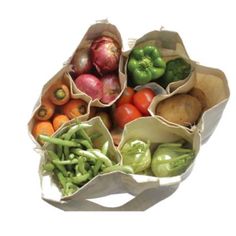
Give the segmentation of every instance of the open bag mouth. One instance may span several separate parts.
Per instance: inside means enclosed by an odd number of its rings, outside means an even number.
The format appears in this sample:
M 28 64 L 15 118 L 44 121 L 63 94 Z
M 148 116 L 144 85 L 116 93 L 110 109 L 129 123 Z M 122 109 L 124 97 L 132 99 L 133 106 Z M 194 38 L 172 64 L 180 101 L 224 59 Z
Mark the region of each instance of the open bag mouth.
M 123 42 L 117 27 L 106 21 L 92 25 L 85 34 L 80 43 L 70 58 L 59 72 L 45 84 L 28 125 L 29 133 L 41 155 L 39 174 L 41 180 L 42 198 L 54 205 L 65 210 L 97 209 L 104 210 L 86 200 L 116 193 L 129 193 L 135 197 L 122 207 L 117 209 L 123 210 L 127 209 L 134 210 L 137 202 L 145 199 L 149 202 L 148 207 L 167 197 L 175 191 L 179 185 L 191 172 L 201 145 L 207 141 L 217 126 L 230 95 L 227 79 L 223 72 L 218 69 L 207 67 L 200 65 L 190 58 L 178 33 L 169 31 L 152 31 L 133 41 L 129 51 L 122 51 Z M 80 202 L 84 207 L 77 207 Z M 108 64 L 104 58 L 111 60 Z M 153 190 L 153 197 L 149 196 Z

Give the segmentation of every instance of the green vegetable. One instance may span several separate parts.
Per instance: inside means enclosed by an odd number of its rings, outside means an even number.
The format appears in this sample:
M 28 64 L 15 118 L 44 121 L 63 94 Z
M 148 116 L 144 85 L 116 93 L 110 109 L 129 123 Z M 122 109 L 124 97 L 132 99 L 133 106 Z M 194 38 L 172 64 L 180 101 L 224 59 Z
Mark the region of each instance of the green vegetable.
M 48 156 L 51 162 L 55 161 L 59 161 L 60 160 L 57 154 L 54 152 L 50 150 L 47 151 L 48 155 Z M 67 176 L 67 172 L 64 166 L 59 164 L 55 164 L 55 165 L 60 172 L 65 176 Z
M 93 168 L 93 175 L 96 176 L 101 168 L 103 163 L 101 160 L 97 160 Z
M 156 177 L 170 177 L 179 175 L 183 173 L 189 166 L 192 163 L 195 156 L 193 150 L 189 148 L 184 148 L 182 143 L 166 143 L 158 146 L 152 158 L 151 167 L 152 171 Z
M 86 179 L 87 181 L 90 175 L 90 173 L 85 173 L 84 175 L 80 174 L 78 174 L 74 177 L 71 178 L 72 183 L 77 184 L 81 184 L 81 183 L 86 181 Z
M 186 62 L 183 58 L 177 58 L 167 62 L 166 67 L 166 69 L 164 75 L 159 79 L 158 83 L 165 88 L 166 88 L 168 84 L 174 82 L 185 79 L 190 73 L 191 71 L 191 65 Z
M 140 85 L 145 84 L 160 77 L 164 74 L 166 65 L 165 61 L 162 59 L 159 51 L 157 47 L 148 45 L 143 47 L 133 49 L 129 58 L 128 65 L 128 71 L 131 76 L 133 81 L 136 85 Z
M 149 147 L 150 145 L 149 141 L 148 143 L 147 143 L 140 140 L 128 140 L 124 145 L 121 150 L 121 152 L 123 159 L 123 164 L 131 166 L 133 169 L 134 173 L 137 173 L 142 171 L 146 169 L 150 166 L 151 162 L 151 155 Z
M 76 125 L 72 125 L 56 138 L 43 135 L 39 136 L 44 142 L 54 144 L 49 148 L 53 150 L 46 150 L 47 154 L 47 159 L 45 163 L 42 167 L 43 174 L 50 174 L 54 176 L 57 181 L 63 196 L 69 196 L 76 192 L 81 187 L 98 174 L 110 172 L 117 170 L 127 173 L 134 173 L 131 167 L 116 165 L 109 158 L 109 141 L 105 142 L 100 149 L 94 147 L 94 139 L 99 137 L 102 135 L 97 133 L 89 136 L 85 129 L 86 128 L 91 127 L 91 125 L 76 122 Z
M 67 140 L 63 140 L 59 138 L 50 137 L 45 135 L 39 135 L 39 140 L 50 143 L 63 146 L 70 147 L 81 147 L 81 145 L 80 144 L 73 141 Z
M 73 126 L 69 129 L 65 135 L 65 138 L 64 136 L 65 141 L 69 141 L 76 133 L 76 132 L 80 132 L 78 131 L 83 130 L 83 128 L 91 127 L 91 125 L 87 124 L 79 124 L 81 123 L 77 124 Z M 69 154 L 69 148 L 70 147 L 66 146 L 64 148 L 64 153 L 66 158 L 68 158 Z M 80 143 L 79 145 L 81 146 Z
M 101 160 L 107 167 L 112 166 L 112 164 L 111 160 L 98 149 L 94 149 L 89 151 L 96 156 L 96 158 Z

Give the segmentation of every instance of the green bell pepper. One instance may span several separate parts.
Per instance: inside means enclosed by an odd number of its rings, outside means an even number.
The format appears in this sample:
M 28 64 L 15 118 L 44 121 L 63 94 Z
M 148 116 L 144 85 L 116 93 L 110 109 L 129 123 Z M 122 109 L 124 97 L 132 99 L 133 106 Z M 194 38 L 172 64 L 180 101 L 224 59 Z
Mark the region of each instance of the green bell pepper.
M 140 85 L 145 84 L 160 77 L 164 74 L 166 65 L 165 61 L 162 59 L 159 51 L 157 47 L 153 46 L 147 46 L 149 45 L 142 47 L 133 49 L 129 58 L 128 65 L 128 71 L 133 81 L 136 85 Z
M 158 82 L 162 87 L 166 88 L 168 85 L 170 83 L 185 79 L 190 73 L 191 71 L 191 65 L 188 63 L 182 58 L 177 58 L 172 60 L 171 60 L 166 63 L 166 69 L 164 75 L 160 78 Z

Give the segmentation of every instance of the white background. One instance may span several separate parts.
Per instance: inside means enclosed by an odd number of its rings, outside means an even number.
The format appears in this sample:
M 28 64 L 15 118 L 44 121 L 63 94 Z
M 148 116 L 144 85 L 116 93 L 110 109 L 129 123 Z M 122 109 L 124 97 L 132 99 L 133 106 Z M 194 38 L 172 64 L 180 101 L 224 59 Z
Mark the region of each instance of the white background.
M 152 0 L 138 1 L 59 1 L 15 1 L 9 0 L 0 2 L 0 64 L 1 68 L 0 81 L 1 124 L 0 145 L 0 214 L 1 218 L 0 235 L 100 235 L 144 235 L 149 233 L 155 235 L 235 235 L 236 203 L 235 185 L 236 179 L 235 131 L 235 90 L 236 72 L 235 59 L 236 51 L 235 22 L 236 22 L 234 1 L 163 1 Z M 228 78 L 231 91 L 231 97 L 217 129 L 207 144 L 203 146 L 197 159 L 193 172 L 189 177 L 172 196 L 144 212 L 63 212 L 45 203 L 40 197 L 39 179 L 37 172 L 39 157 L 33 150 L 34 146 L 27 133 L 27 124 L 33 107 L 45 82 L 49 79 L 61 68 L 62 64 L 73 52 L 87 28 L 97 20 L 105 18 L 116 25 L 120 31 L 126 46 L 128 38 L 137 38 L 150 31 L 163 26 L 167 29 L 179 32 L 192 59 L 200 62 L 204 65 L 219 68 L 224 71 Z

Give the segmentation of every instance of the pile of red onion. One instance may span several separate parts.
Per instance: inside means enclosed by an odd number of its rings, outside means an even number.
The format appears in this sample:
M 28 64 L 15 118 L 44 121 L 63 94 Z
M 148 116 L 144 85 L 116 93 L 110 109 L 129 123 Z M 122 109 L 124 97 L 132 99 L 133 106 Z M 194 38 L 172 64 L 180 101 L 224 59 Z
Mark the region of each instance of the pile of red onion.
M 79 49 L 74 56 L 71 62 L 76 85 L 79 90 L 85 93 L 90 96 L 93 100 L 97 99 L 101 101 L 102 103 L 107 104 L 113 101 L 120 94 L 121 90 L 118 75 L 118 70 L 119 60 L 121 53 L 121 48 L 117 41 L 110 37 L 106 36 L 102 36 L 95 39 L 91 44 L 90 48 Z

